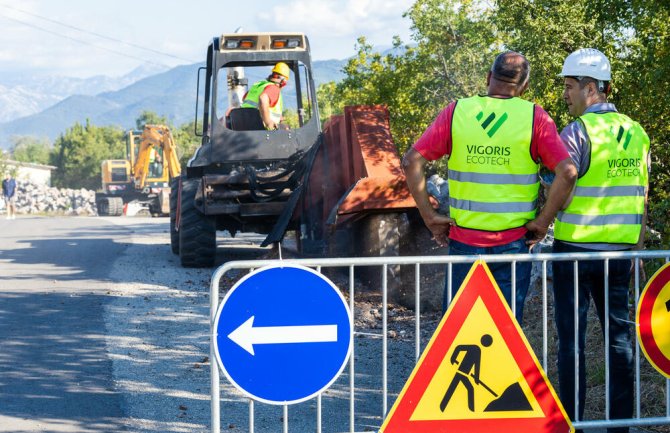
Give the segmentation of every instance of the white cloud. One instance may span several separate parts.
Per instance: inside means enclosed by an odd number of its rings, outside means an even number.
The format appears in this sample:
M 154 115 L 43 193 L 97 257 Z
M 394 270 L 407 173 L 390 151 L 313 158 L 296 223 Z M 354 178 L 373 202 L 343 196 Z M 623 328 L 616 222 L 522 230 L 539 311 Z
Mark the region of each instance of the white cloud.
M 232 14 L 230 2 L 206 0 L 140 0 L 23 0 L 19 2 L 0 0 L 0 76 L 16 71 L 17 79 L 25 71 L 47 71 L 53 74 L 82 77 L 100 74 L 121 76 L 144 62 L 158 63 L 170 66 L 204 60 L 207 46 L 213 37 L 241 26 L 248 32 L 267 31 L 299 31 L 309 35 L 314 59 L 336 58 L 340 59 L 353 55 L 357 36 L 363 35 L 376 46 L 391 45 L 393 35 L 399 34 L 406 41 L 409 36 L 409 20 L 402 18 L 402 14 L 411 6 L 414 0 L 275 0 L 269 4 L 266 0 L 243 0 L 244 7 Z M 124 44 L 120 41 L 127 41 L 137 45 L 168 54 L 164 55 Z M 113 41 L 94 33 L 118 40 Z
M 332 0 L 328 1 L 300 0 L 289 0 L 286 4 L 273 6 L 269 11 L 259 13 L 258 20 L 266 22 L 266 26 L 279 30 L 292 30 L 306 33 L 315 46 L 315 51 L 329 51 L 335 56 L 339 53 L 353 54 L 353 47 L 358 36 L 365 36 L 372 44 L 391 45 L 393 35 L 398 35 L 406 41 L 409 37 L 409 20 L 402 17 L 403 13 L 411 7 L 413 0 Z M 325 57 L 321 53 L 315 52 L 315 57 Z
M 381 29 L 389 29 L 389 23 L 400 21 L 403 13 L 411 6 L 414 0 L 352 0 L 319 2 L 320 6 L 315 10 L 313 1 L 307 0 L 294 0 L 281 8 L 274 7 L 276 22 L 284 24 L 292 24 L 311 27 L 311 30 L 321 33 L 325 30 L 330 31 L 337 35 L 343 35 L 353 33 L 363 34 Z M 324 8 L 324 14 L 319 10 Z

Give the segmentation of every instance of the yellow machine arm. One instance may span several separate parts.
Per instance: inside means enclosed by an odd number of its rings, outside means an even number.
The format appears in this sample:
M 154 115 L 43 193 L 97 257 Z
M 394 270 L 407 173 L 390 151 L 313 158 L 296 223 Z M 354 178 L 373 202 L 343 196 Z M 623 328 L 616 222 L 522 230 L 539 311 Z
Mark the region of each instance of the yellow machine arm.
M 169 180 L 180 175 L 181 168 L 176 150 L 176 146 L 170 130 L 167 126 L 159 125 L 145 125 L 144 129 L 141 136 L 139 148 L 133 171 L 136 188 L 140 189 L 144 187 L 150 166 L 150 155 L 153 149 L 162 149 L 163 166 L 169 175 Z

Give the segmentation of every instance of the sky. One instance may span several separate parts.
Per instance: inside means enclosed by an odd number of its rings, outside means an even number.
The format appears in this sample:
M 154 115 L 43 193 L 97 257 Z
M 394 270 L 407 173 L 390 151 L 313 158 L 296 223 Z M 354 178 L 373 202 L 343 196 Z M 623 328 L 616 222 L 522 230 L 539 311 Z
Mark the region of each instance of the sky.
M 364 36 L 375 46 L 390 47 L 395 34 L 405 42 L 410 42 L 410 20 L 402 16 L 415 0 L 276 0 L 270 1 L 238 0 L 0 0 L 0 73 L 5 74 L 48 74 L 84 78 L 96 75 L 121 76 L 141 65 L 171 67 L 203 61 L 209 44 L 214 36 L 234 31 L 241 26 L 244 32 L 279 31 L 296 31 L 305 33 L 310 40 L 313 60 L 343 59 L 354 54 L 357 37 Z

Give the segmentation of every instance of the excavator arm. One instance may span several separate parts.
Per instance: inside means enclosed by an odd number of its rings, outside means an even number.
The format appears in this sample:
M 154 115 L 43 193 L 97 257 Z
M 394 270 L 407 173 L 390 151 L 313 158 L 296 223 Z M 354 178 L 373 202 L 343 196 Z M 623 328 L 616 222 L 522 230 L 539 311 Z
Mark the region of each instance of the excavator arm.
M 164 170 L 168 170 L 170 179 L 179 176 L 181 170 L 175 144 L 170 130 L 167 126 L 159 125 L 145 125 L 140 139 L 140 143 L 133 171 L 136 188 L 140 189 L 144 188 L 146 180 L 150 167 L 150 156 L 153 149 L 162 149 L 162 162 Z

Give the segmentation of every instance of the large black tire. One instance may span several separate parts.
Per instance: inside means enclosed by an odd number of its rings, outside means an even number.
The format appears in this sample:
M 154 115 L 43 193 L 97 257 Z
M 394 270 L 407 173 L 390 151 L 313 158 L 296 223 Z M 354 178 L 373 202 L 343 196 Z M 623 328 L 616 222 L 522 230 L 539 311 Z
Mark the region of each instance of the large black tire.
M 99 217 L 100 216 L 109 216 L 110 214 L 110 205 L 109 198 L 107 197 L 102 197 L 97 200 L 96 204 Z
M 177 213 L 179 210 L 178 202 L 179 196 L 179 189 L 180 177 L 174 177 L 170 183 L 170 195 L 169 199 L 170 209 L 170 232 L 171 250 L 173 254 L 179 255 L 179 234 L 177 226 Z
M 215 265 L 216 251 L 216 222 L 214 218 L 204 215 L 196 208 L 194 203 L 198 185 L 199 185 L 199 179 L 182 179 L 180 207 L 179 242 L 179 253 L 182 266 L 187 267 L 211 267 Z
M 123 209 L 124 205 L 123 200 L 121 197 L 111 197 L 108 199 L 109 203 L 109 215 L 114 216 L 119 216 L 123 215 Z

